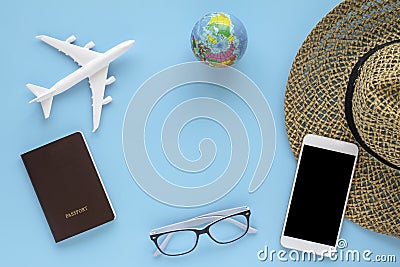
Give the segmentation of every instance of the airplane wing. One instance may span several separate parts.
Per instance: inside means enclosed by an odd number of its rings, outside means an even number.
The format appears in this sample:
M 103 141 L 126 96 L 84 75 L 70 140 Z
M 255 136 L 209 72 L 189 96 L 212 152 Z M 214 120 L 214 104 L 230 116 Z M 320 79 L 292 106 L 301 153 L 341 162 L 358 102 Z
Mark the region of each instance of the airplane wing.
M 92 102 L 93 114 L 93 132 L 95 132 L 99 126 L 102 108 L 103 104 L 104 94 L 106 84 L 106 80 L 108 71 L 108 66 L 107 66 L 102 69 L 96 73 L 89 77 L 89 79 L 90 87 L 92 92 L 92 96 L 93 104 Z
M 66 41 L 62 41 L 48 36 L 42 35 L 41 36 L 37 36 L 37 38 L 62 52 L 68 56 L 69 56 L 80 66 L 82 66 L 89 62 L 96 57 L 102 53 L 100 53 L 96 52 L 89 49 L 72 44 Z

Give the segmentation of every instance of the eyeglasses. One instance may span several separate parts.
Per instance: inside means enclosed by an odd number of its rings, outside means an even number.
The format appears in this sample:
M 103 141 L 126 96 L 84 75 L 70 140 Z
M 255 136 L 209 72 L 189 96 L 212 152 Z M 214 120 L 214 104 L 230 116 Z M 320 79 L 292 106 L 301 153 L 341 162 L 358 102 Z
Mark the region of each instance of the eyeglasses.
M 200 235 L 207 233 L 210 238 L 217 243 L 222 244 L 227 244 L 235 241 L 241 238 L 247 233 L 255 233 L 258 231 L 249 225 L 250 214 L 251 214 L 249 207 L 240 207 L 236 208 L 219 211 L 203 215 L 184 221 L 166 226 L 161 228 L 155 229 L 150 232 L 150 238 L 154 243 L 157 248 L 153 255 L 155 257 L 160 255 L 161 253 L 168 256 L 177 256 L 189 253 L 194 250 L 197 245 L 198 241 Z M 193 228 L 202 226 L 201 228 Z

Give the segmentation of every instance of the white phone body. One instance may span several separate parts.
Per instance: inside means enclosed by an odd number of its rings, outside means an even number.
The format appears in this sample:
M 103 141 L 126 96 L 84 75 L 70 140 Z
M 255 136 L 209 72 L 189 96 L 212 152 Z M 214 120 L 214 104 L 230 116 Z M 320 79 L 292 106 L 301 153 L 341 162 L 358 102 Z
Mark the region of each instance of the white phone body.
M 286 248 L 315 253 L 318 255 L 329 257 L 335 252 L 336 245 L 340 232 L 347 202 L 358 153 L 358 147 L 354 144 L 334 139 L 308 134 L 304 138 L 300 153 L 292 189 L 281 238 L 281 245 Z M 343 182 L 339 182 L 338 188 L 342 191 L 340 195 L 342 203 L 337 204 L 338 201 L 330 201 L 325 199 L 319 200 L 317 195 L 316 199 L 312 199 L 308 190 L 330 190 L 332 188 L 323 183 L 335 183 L 336 176 L 333 180 L 320 180 L 322 189 L 318 187 L 318 183 L 312 182 L 316 186 L 306 190 L 303 182 L 307 179 L 317 179 L 315 178 L 308 178 L 314 176 L 318 179 L 331 178 L 329 172 L 322 175 L 313 174 L 314 167 L 310 169 L 310 162 L 325 163 L 328 167 L 331 165 L 333 172 L 344 172 L 351 177 L 344 178 Z M 333 215 L 329 213 L 330 205 L 334 205 L 335 220 L 329 220 L 335 222 L 335 229 L 327 229 L 324 232 L 325 223 L 318 224 L 321 218 L 319 213 L 328 214 L 328 218 Z M 329 153 L 340 160 L 331 162 L 323 162 L 324 157 L 314 158 L 310 161 L 310 151 L 318 151 L 316 152 Z M 309 239 L 317 239 L 322 235 L 323 237 L 326 233 L 330 234 L 330 242 L 320 242 L 313 240 L 307 240 L 306 235 L 314 237 Z M 312 215 L 304 218 L 298 215 L 307 204 Z M 301 167 L 300 190 L 307 192 L 296 192 L 296 181 Z M 310 229 L 302 231 L 301 227 L 306 225 L 305 229 L 314 223 L 318 225 L 309 228 L 316 229 L 317 233 L 310 233 Z M 286 229 L 291 206 L 294 206 L 290 219 L 291 230 Z M 338 166 L 337 162 L 343 163 L 339 157 L 343 157 L 344 165 L 347 170 L 340 170 L 342 166 Z M 310 199 L 321 209 L 314 211 L 315 205 L 309 205 Z M 296 195 L 296 201 L 300 203 L 292 203 L 294 192 Z M 315 166 L 316 170 L 321 171 L 322 166 Z M 300 196 L 307 199 L 302 204 Z M 306 145 L 306 156 L 303 155 L 303 150 Z M 318 191 L 319 197 L 325 192 Z M 303 164 L 308 167 L 302 167 L 302 162 L 308 162 Z M 333 192 L 327 191 L 329 196 Z M 332 234 L 336 232 L 335 238 Z M 351 165 L 349 161 L 354 161 Z M 347 186 L 343 185 L 347 182 Z M 338 190 L 334 185 L 333 187 Z

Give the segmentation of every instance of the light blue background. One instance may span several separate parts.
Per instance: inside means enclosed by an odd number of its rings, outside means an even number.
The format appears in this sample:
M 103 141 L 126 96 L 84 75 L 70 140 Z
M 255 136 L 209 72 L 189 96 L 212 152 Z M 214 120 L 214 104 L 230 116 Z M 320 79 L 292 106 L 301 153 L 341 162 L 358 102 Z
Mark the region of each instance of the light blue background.
M 284 124 L 283 101 L 286 83 L 291 64 L 301 44 L 316 23 L 340 1 L 313 0 L 257 1 L 160 1 L 8 1 L 0 10 L 2 30 L 1 57 L 1 141 L 0 212 L 0 266 L 251 266 L 289 264 L 276 261 L 259 262 L 256 253 L 267 245 L 270 249 L 281 250 L 279 241 L 296 164 L 288 143 Z M 192 27 L 201 16 L 212 11 L 222 11 L 236 15 L 247 28 L 249 39 L 247 51 L 236 67 L 250 77 L 260 87 L 269 103 L 275 118 L 277 133 L 277 148 L 274 162 L 268 177 L 260 189 L 251 195 L 247 190 L 251 177 L 245 176 L 234 190 L 221 200 L 204 207 L 189 209 L 171 207 L 158 202 L 142 192 L 131 177 L 125 163 L 122 147 L 122 125 L 126 108 L 132 95 L 148 77 L 171 65 L 194 60 L 189 39 Z M 113 222 L 59 244 L 55 244 L 19 154 L 75 131 L 82 131 L 86 137 L 118 217 Z M 47 87 L 78 68 L 75 63 L 57 51 L 33 38 L 40 33 L 63 39 L 74 33 L 78 38 L 76 43 L 82 45 L 92 40 L 96 43 L 95 50 L 102 52 L 127 39 L 134 39 L 138 42 L 124 55 L 110 66 L 110 75 L 115 75 L 118 81 L 107 88 L 106 95 L 112 95 L 114 102 L 104 107 L 99 131 L 91 133 L 92 121 L 90 91 L 86 80 L 62 95 L 55 97 L 51 117 L 44 120 L 39 104 L 27 104 L 34 97 L 24 86 L 28 82 Z M 197 249 L 189 255 L 177 258 L 162 257 L 152 258 L 154 247 L 147 234 L 151 229 L 211 211 L 248 204 L 252 210 L 251 224 L 260 231 L 230 245 L 220 246 L 202 236 Z M 397 266 L 400 259 L 400 240 L 370 232 L 345 219 L 340 236 L 348 241 L 349 249 L 370 250 L 375 254 L 395 254 L 398 262 L 380 266 Z M 198 138 L 194 133 L 210 130 L 209 135 L 222 143 L 219 147 L 222 157 L 217 163 L 222 169 L 226 161 L 227 138 L 218 127 L 199 121 L 186 129 L 182 139 L 183 150 L 190 157 L 196 157 L 195 150 Z M 150 156 L 163 160 L 156 143 Z M 325 260 L 323 264 L 335 266 L 341 263 Z M 257 154 L 257 140 L 250 140 Z M 350 263 L 351 266 L 365 266 L 361 263 Z M 166 101 L 175 102 L 171 95 Z M 292 262 L 293 267 L 300 264 Z

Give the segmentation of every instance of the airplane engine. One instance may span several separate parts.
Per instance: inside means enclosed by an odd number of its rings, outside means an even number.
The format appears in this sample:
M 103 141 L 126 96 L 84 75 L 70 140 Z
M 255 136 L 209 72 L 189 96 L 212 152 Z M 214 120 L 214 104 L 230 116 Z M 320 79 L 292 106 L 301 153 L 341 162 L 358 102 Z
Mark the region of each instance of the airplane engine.
M 107 97 L 103 99 L 103 105 L 105 105 L 111 102 L 112 101 L 112 97 L 111 96 L 107 96 Z
M 92 41 L 91 41 L 85 45 L 84 48 L 90 49 L 94 47 L 95 45 L 96 44 Z
M 113 76 L 110 76 L 106 81 L 106 85 L 109 85 L 115 82 L 116 80 L 117 79 Z
M 76 39 L 77 38 L 73 35 L 72 35 L 66 39 L 66 42 L 69 43 L 73 43 Z

